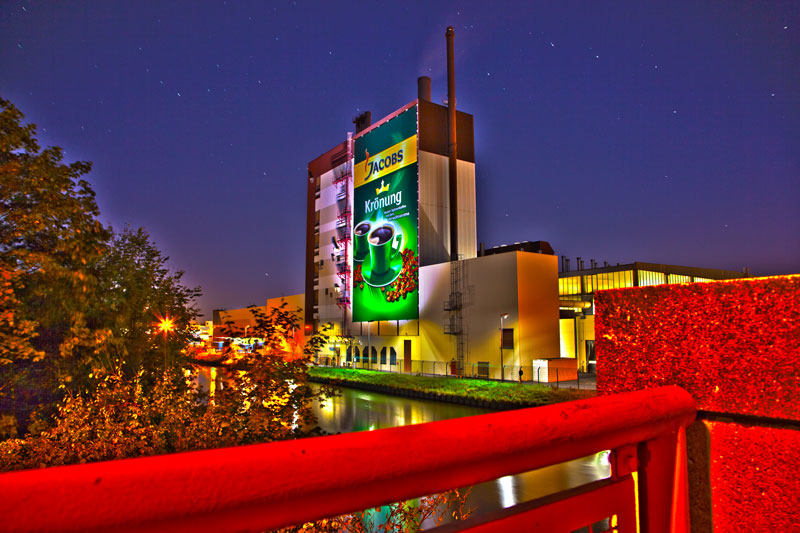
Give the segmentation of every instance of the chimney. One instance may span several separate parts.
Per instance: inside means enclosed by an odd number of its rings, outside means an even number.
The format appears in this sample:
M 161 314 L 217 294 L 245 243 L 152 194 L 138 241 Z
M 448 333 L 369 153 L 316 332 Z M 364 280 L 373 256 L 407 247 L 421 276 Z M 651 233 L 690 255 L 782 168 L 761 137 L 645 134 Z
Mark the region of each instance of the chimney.
M 450 230 L 450 243 L 451 261 L 458 260 L 458 219 L 457 190 L 457 151 L 456 128 L 456 105 L 454 71 L 454 27 L 449 26 L 446 31 L 447 55 L 448 101 L 449 158 L 449 188 Z
M 371 125 L 371 111 L 365 111 L 353 119 L 356 129 L 356 134 L 357 134 L 366 129 Z
M 430 77 L 426 76 L 418 77 L 418 99 L 422 101 L 426 101 L 430 102 L 431 98 L 431 81 Z

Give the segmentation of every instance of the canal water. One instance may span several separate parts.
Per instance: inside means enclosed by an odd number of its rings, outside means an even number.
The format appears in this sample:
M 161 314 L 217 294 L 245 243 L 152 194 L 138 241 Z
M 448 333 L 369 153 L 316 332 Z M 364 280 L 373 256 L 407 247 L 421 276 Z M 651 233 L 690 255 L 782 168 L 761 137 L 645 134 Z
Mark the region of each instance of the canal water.
M 345 388 L 337 388 L 341 395 L 327 400 L 322 404 L 315 402 L 314 408 L 320 427 L 330 433 L 343 433 L 357 431 L 366 431 L 488 413 L 493 411 L 485 409 L 441 402 L 413 399 Z M 533 471 L 505 477 L 474 486 L 467 502 L 468 506 L 476 509 L 476 514 L 512 506 L 516 504 L 611 476 L 606 451 L 594 455 Z

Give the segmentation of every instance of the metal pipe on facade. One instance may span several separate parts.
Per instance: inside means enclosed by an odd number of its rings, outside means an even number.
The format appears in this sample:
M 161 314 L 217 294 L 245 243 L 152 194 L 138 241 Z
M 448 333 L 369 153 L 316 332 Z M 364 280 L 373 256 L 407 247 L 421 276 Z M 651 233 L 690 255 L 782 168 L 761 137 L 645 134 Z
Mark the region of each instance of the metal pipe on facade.
M 446 31 L 447 53 L 448 107 L 449 151 L 449 192 L 450 226 L 450 249 L 451 261 L 458 260 L 458 218 L 457 189 L 457 150 L 456 127 L 456 105 L 454 71 L 454 27 L 449 26 Z

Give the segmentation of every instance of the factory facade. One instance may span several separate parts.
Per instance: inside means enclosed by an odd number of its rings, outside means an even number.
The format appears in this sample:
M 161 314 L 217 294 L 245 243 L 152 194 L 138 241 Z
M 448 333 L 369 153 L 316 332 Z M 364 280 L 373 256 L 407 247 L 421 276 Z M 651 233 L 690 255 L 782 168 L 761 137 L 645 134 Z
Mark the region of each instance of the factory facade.
M 373 124 L 368 113 L 355 119 L 356 131 L 341 143 L 308 164 L 305 317 L 305 333 L 324 329 L 331 342 L 320 356 L 324 361 L 340 365 L 404 371 L 423 371 L 426 365 L 440 364 L 436 373 L 453 373 L 501 378 L 501 366 L 532 368 L 532 361 L 559 358 L 558 257 L 540 250 L 479 255 L 477 244 L 473 116 L 430 102 L 430 79 L 420 78 L 418 98 Z M 456 124 L 457 154 L 452 154 L 449 118 Z

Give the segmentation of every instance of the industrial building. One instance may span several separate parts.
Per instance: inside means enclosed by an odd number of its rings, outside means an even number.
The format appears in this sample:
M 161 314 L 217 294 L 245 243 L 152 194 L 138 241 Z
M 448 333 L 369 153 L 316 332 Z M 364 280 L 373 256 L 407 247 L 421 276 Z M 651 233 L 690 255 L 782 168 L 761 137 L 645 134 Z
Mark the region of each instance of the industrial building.
M 533 360 L 559 359 L 558 259 L 550 249 L 479 255 L 477 240 L 473 116 L 455 109 L 452 45 L 453 31 L 448 28 L 448 106 L 431 102 L 430 78 L 419 78 L 417 98 L 373 124 L 369 112 L 354 119 L 355 132 L 308 164 L 305 315 L 306 333 L 330 326 L 328 351 L 320 356 L 341 364 L 379 368 L 396 366 L 409 372 L 420 361 L 448 363 L 455 373 L 500 377 L 501 364 L 533 368 Z

